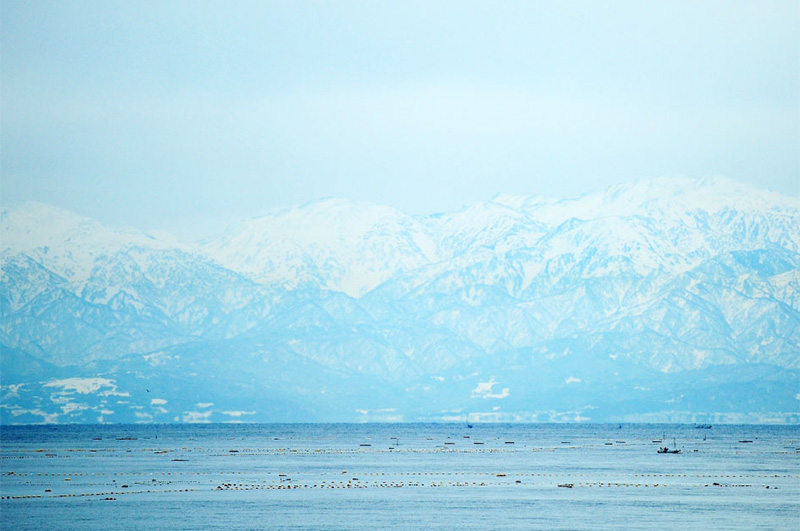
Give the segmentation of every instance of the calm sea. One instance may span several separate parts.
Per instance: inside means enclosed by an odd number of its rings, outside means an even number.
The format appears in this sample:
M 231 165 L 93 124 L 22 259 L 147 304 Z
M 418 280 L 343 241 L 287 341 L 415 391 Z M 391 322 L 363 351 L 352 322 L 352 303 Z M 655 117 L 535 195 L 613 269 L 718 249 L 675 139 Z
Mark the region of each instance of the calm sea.
M 787 426 L 595 425 L 535 424 L 531 425 L 387 424 L 230 424 L 222 425 L 127 425 L 1 426 L 0 526 L 4 529 L 426 529 L 800 529 L 800 428 Z M 661 446 L 682 450 L 680 454 L 658 454 Z

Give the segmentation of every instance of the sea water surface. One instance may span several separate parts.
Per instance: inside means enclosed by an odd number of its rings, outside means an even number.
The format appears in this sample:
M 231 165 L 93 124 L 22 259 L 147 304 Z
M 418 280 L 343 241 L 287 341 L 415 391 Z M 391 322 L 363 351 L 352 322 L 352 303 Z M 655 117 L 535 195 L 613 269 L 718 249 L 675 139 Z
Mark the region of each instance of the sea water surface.
M 465 424 L 213 424 L 209 425 L 85 425 L 0 427 L 0 526 L 4 529 L 437 529 L 800 529 L 800 427 L 719 425 L 701 428 L 689 425 L 481 424 L 470 427 Z M 681 454 L 658 454 L 661 446 L 680 449 Z

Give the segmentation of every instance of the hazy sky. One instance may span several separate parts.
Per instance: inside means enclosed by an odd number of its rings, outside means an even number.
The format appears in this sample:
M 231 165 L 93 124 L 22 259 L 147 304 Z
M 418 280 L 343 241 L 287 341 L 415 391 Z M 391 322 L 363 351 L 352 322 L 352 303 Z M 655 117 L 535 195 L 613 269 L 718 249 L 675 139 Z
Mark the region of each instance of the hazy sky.
M 114 224 L 166 229 L 187 237 L 218 230 L 232 220 L 260 215 L 274 208 L 330 195 L 390 204 L 411 213 L 448 210 L 501 193 L 568 196 L 634 179 L 675 174 L 692 176 L 723 175 L 800 197 L 800 1 L 737 2 L 385 1 L 268 2 L 92 1 L 1 2 L 1 100 L 2 205 L 28 200 L 47 202 Z

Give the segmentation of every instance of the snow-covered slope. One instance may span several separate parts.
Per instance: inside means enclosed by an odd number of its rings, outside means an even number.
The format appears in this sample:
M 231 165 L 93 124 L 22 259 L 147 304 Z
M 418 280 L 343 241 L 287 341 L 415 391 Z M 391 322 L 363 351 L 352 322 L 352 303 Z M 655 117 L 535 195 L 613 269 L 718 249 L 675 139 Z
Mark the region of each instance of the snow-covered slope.
M 80 216 L 59 208 L 39 203 L 29 202 L 13 209 L 0 211 L 0 250 L 4 255 L 8 253 L 23 253 L 69 281 L 81 282 L 88 278 L 97 259 L 112 254 L 127 246 L 140 246 L 157 249 L 163 249 L 177 246 L 176 242 L 161 239 L 134 229 L 111 229 L 92 219 Z
M 657 179 L 570 199 L 500 196 L 457 212 L 411 217 L 389 207 L 327 199 L 239 223 L 220 238 L 200 245 L 180 245 L 131 230 L 118 230 L 46 205 L 30 204 L 3 212 L 0 228 L 0 340 L 2 351 L 1 421 L 132 421 L 231 420 L 224 411 L 255 411 L 249 420 L 348 420 L 392 418 L 417 419 L 457 418 L 467 410 L 484 419 L 551 420 L 579 417 L 597 419 L 800 421 L 800 201 L 722 179 Z M 87 383 L 53 392 L 65 381 Z M 157 398 L 142 389 L 160 388 Z
M 416 268 L 437 258 L 437 249 L 434 241 L 417 220 L 391 208 L 342 200 L 329 199 L 307 204 L 297 208 L 260 218 L 242 222 L 232 228 L 222 237 L 203 245 L 203 251 L 225 267 L 239 272 L 260 283 L 280 285 L 287 289 L 309 284 L 346 293 L 352 296 L 359 296 L 400 272 Z

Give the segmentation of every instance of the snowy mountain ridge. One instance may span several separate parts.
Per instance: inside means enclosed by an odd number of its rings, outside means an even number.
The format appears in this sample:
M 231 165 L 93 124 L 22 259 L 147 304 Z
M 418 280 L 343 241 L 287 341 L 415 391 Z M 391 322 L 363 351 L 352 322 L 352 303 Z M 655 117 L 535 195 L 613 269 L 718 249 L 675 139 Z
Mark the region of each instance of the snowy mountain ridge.
M 182 246 L 176 242 L 132 229 L 117 229 L 108 227 L 96 221 L 53 206 L 29 201 L 15 208 L 0 212 L 0 253 L 25 253 L 71 281 L 82 281 L 89 277 L 98 257 L 108 255 L 128 246 L 141 246 L 163 249 Z
M 185 245 L 134 230 L 118 230 L 47 205 L 30 204 L 4 211 L 0 220 L 0 343 L 2 350 L 0 421 L 17 422 L 230 420 L 223 411 L 254 411 L 252 420 L 381 420 L 380 411 L 392 411 L 391 418 L 432 420 L 459 417 L 466 411 L 486 420 L 628 419 L 800 422 L 800 201 L 722 179 L 657 179 L 570 199 L 502 196 L 449 213 L 412 217 L 392 208 L 338 199 L 321 200 L 240 223 L 215 240 Z M 52 382 L 98 380 L 109 381 L 124 398 L 91 386 L 54 395 Z M 162 389 L 155 408 L 143 389 Z M 198 410 L 196 404 L 217 404 L 217 408 Z
M 358 297 L 398 273 L 463 258 L 468 253 L 474 259 L 519 248 L 540 248 L 544 258 L 553 258 L 578 247 L 603 246 L 607 252 L 632 254 L 638 273 L 662 267 L 671 270 L 686 270 L 717 252 L 738 244 L 780 247 L 798 251 L 800 240 L 796 226 L 800 201 L 720 179 L 688 180 L 659 179 L 631 185 L 614 187 L 603 193 L 556 201 L 530 197 L 501 196 L 454 213 L 415 218 L 390 208 L 338 200 L 324 200 L 240 224 L 222 237 L 203 246 L 203 251 L 222 265 L 263 283 L 283 280 L 293 287 L 316 278 L 321 286 Z M 749 225 L 763 232 L 753 241 L 743 233 Z M 327 275 L 327 281 L 319 281 L 319 275 Z

